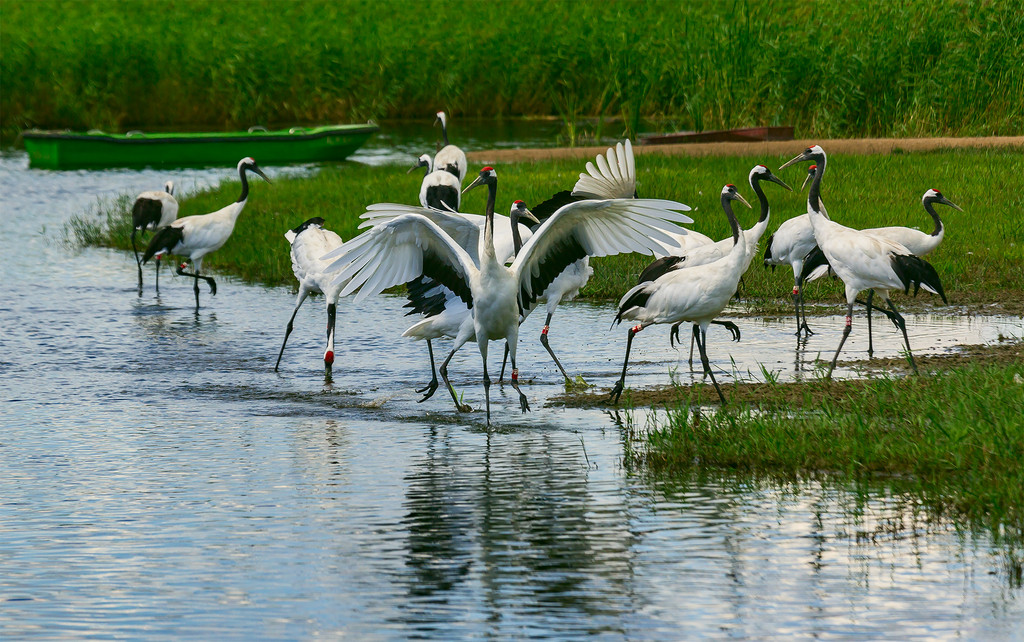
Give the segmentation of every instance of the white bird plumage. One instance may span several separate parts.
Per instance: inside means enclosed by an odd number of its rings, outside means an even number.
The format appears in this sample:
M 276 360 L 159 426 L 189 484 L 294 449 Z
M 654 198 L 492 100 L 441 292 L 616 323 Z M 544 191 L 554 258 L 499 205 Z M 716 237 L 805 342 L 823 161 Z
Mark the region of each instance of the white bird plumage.
M 166 252 L 176 255 L 187 256 L 193 265 L 193 273 L 185 273 L 182 265 L 176 270 L 179 275 L 194 277 L 194 291 L 197 311 L 199 306 L 199 291 L 198 280 L 203 279 L 209 284 L 212 294 L 216 295 L 216 284 L 213 278 L 200 274 L 203 257 L 223 246 L 231 236 L 237 219 L 245 207 L 249 192 L 249 186 L 245 172 L 254 172 L 270 184 L 270 180 L 258 166 L 253 158 L 247 157 L 239 161 L 237 168 L 242 185 L 241 194 L 236 201 L 212 213 L 179 218 L 169 225 L 158 230 L 152 239 L 142 259 L 144 263 L 155 254 Z
M 651 324 L 677 324 L 683 322 L 693 322 L 693 334 L 700 352 L 704 372 L 710 376 L 723 404 L 725 399 L 710 367 L 706 351 L 706 332 L 709 325 L 721 312 L 736 291 L 747 252 L 739 225 L 732 211 L 730 201 L 737 200 L 750 207 L 732 184 L 722 187 L 721 204 L 733 230 L 733 248 L 726 256 L 714 262 L 688 268 L 663 272 L 654 280 L 642 282 L 628 291 L 620 300 L 615 323 L 627 319 L 640 321 L 628 331 L 626 352 L 622 373 L 610 394 L 610 401 L 617 402 L 623 390 L 631 345 L 635 334 Z
M 448 171 L 457 177 L 460 185 L 464 180 L 468 170 L 468 161 L 465 153 L 461 148 L 449 143 L 447 128 L 447 117 L 445 111 L 437 111 L 435 122 L 441 124 L 444 146 L 435 154 L 433 166 L 433 170 Z
M 858 293 L 864 290 L 874 290 L 889 306 L 891 313 L 884 310 L 902 332 L 912 368 L 916 371 L 904 320 L 888 296 L 891 290 L 908 290 L 911 285 L 917 284 L 946 300 L 939 277 L 932 266 L 912 253 L 899 243 L 841 225 L 825 217 L 821 210 L 820 199 L 820 185 L 827 166 L 826 154 L 820 146 L 814 145 L 784 164 L 780 169 L 800 161 L 814 161 L 818 168 L 808 191 L 807 207 L 817 244 L 837 275 L 844 283 L 848 309 L 842 337 L 830 366 L 827 377 L 831 377 L 840 352 L 851 330 L 853 307 Z
M 447 171 L 434 169 L 433 161 L 428 154 L 422 154 L 415 165 L 407 172 L 409 173 L 421 167 L 425 167 L 425 174 L 422 180 L 419 195 L 419 201 L 422 206 L 442 210 L 459 211 L 461 204 L 461 183 L 458 177 Z
M 664 230 L 677 231 L 676 224 L 693 222 L 690 218 L 678 212 L 690 209 L 686 205 L 670 201 L 646 199 L 585 200 L 563 206 L 539 227 L 508 268 L 497 261 L 493 245 L 494 211 L 498 178 L 493 168 L 485 167 L 465 192 L 479 185 L 488 185 L 485 230 L 479 241 L 479 267 L 464 249 L 432 221 L 419 214 L 405 214 L 377 226 L 323 258 L 335 258 L 329 269 L 338 271 L 337 281 L 346 283 L 342 295 L 358 290 L 357 300 L 425 274 L 447 286 L 471 307 L 475 337 L 481 354 L 489 418 L 489 378 L 486 365 L 488 340 L 507 339 L 513 368 L 512 384 L 519 394 L 521 409 L 529 410 L 525 395 L 519 390 L 516 351 L 521 314 L 565 267 L 585 255 L 600 256 L 632 251 L 653 252 L 653 239 L 667 240 Z M 451 353 L 440 369 L 454 401 L 464 411 L 446 377 L 447 360 L 469 337 L 461 330 Z
M 323 227 L 324 219 L 315 216 L 297 227 L 286 232 L 284 236 L 289 241 L 293 272 L 299 284 L 299 288 L 294 308 L 286 328 L 285 335 L 274 370 L 278 370 L 288 338 L 292 331 L 295 317 L 302 304 L 310 294 L 320 293 L 324 295 L 327 315 L 327 342 L 324 354 L 325 380 L 331 382 L 334 357 L 334 346 L 336 319 L 336 305 L 343 285 L 333 283 L 335 275 L 326 271 L 329 261 L 323 261 L 321 257 L 341 246 L 343 242 L 338 234 Z
M 136 260 L 138 272 L 138 291 L 141 296 L 143 287 L 142 270 L 142 262 L 135 241 L 136 234 L 140 231 L 144 233 L 148 230 L 155 231 L 168 225 L 176 219 L 179 211 L 179 205 L 173 194 L 175 185 L 172 180 L 165 183 L 163 191 L 153 190 L 141 192 L 137 197 L 133 205 L 132 214 L 133 228 L 131 234 L 131 242 Z M 160 259 L 158 255 L 156 263 L 156 291 L 159 295 L 159 277 Z

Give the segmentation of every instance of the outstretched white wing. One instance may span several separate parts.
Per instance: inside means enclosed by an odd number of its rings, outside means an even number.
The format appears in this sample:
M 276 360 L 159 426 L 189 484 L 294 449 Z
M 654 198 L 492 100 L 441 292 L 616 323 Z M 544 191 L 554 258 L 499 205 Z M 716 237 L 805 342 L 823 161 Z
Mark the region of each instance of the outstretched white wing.
M 686 205 L 666 199 L 621 199 L 576 201 L 563 206 L 544 222 L 518 254 L 511 268 L 519 283 L 521 302 L 527 308 L 568 265 L 585 256 L 604 256 L 627 252 L 650 254 L 662 248 L 662 244 L 677 245 L 669 233 L 679 233 L 678 224 L 694 222 L 690 217 L 680 213 L 691 209 Z
M 472 307 L 470 280 L 478 270 L 473 260 L 465 250 L 431 220 L 419 214 L 403 214 L 378 225 L 324 256 L 324 259 L 335 258 L 325 271 L 338 273 L 333 283 L 346 283 L 340 294 L 344 296 L 358 290 L 357 301 L 396 285 L 408 282 L 422 275 L 427 276 L 449 288 Z
M 605 156 L 599 154 L 596 158 L 597 166 L 589 161 L 586 166 L 587 173 L 581 173 L 579 178 L 572 191 L 573 195 L 593 199 L 634 198 L 636 191 L 636 174 L 635 161 L 630 141 L 627 139 L 624 144 L 619 142 L 614 148 L 609 148 Z

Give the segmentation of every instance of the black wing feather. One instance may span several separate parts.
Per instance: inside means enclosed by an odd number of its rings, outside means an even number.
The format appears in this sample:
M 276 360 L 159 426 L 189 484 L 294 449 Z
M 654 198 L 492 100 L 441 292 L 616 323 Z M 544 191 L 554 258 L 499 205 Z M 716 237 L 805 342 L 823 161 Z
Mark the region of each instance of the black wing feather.
M 933 266 L 916 255 L 906 255 L 891 253 L 891 264 L 899 279 L 904 285 L 906 294 L 912 284 L 915 288 L 915 294 L 920 285 L 926 285 L 937 292 L 944 303 L 948 303 L 944 290 L 937 272 Z
M 649 287 L 642 287 L 636 289 L 631 296 L 624 301 L 620 307 L 615 318 L 615 324 L 619 324 L 622 320 L 622 316 L 626 311 L 635 307 L 644 307 L 655 290 Z
M 539 263 L 538 274 L 530 274 L 529 281 L 533 294 L 528 294 L 526 286 L 520 289 L 520 308 L 529 309 L 540 295 L 544 293 L 550 284 L 571 264 L 589 255 L 574 235 L 569 235 L 553 245 L 548 252 Z
M 772 250 L 772 244 L 774 237 L 774 233 L 769 236 L 763 257 L 764 264 L 766 267 L 770 265 L 775 266 L 768 262 L 773 258 L 771 250 Z
M 422 275 L 431 279 L 448 288 L 463 300 L 471 310 L 473 306 L 473 299 L 471 290 L 466 278 L 457 271 L 454 266 L 433 252 L 424 251 L 423 258 L 423 268 Z
M 637 284 L 649 281 L 654 281 L 667 273 L 680 268 L 679 264 L 685 260 L 685 257 L 675 256 L 670 255 L 655 260 L 642 271 L 638 279 Z
M 324 219 L 321 217 L 313 217 L 304 222 L 297 227 L 290 230 L 297 235 L 312 225 L 323 227 L 324 223 Z
M 160 229 L 155 233 L 143 255 L 142 262 L 145 263 L 154 255 L 162 252 L 171 252 L 175 246 L 182 242 L 183 238 L 183 228 L 174 226 L 167 226 Z
M 148 227 L 155 229 L 161 219 L 163 206 L 162 202 L 158 200 L 146 198 L 139 198 L 134 203 L 132 212 L 133 228 L 145 230 Z
M 459 191 L 455 188 L 449 185 L 436 185 L 427 187 L 426 194 L 427 206 L 436 209 L 443 211 L 457 211 L 459 204 Z
M 446 291 L 437 289 L 441 286 L 437 281 L 424 276 L 420 276 L 406 284 L 409 302 L 402 307 L 412 309 L 405 315 L 407 316 L 419 313 L 428 317 L 435 316 L 444 311 L 447 298 Z
M 798 285 L 802 287 L 805 279 L 817 268 L 826 264 L 831 272 L 831 267 L 820 247 L 816 246 L 805 257 L 803 267 L 798 279 Z
M 564 206 L 584 199 L 574 195 L 568 190 L 564 190 L 553 195 L 553 196 L 532 208 L 530 210 L 541 223 L 532 225 L 530 229 L 535 233 L 541 224 L 549 218 L 559 209 Z

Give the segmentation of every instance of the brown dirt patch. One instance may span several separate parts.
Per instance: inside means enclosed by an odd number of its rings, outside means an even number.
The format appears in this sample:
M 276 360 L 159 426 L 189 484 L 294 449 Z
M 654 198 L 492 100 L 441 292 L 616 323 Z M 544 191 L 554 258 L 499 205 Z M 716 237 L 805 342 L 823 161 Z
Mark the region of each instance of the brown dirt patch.
M 887 154 L 907 152 L 924 152 L 948 149 L 971 148 L 1024 148 L 1024 136 L 1009 137 L 972 137 L 841 139 L 800 139 L 788 141 L 700 143 L 660 145 L 636 145 L 634 149 L 635 155 L 655 154 L 698 157 L 705 156 L 777 155 L 794 154 L 813 144 L 820 144 L 831 153 L 850 154 Z M 564 159 L 591 159 L 598 154 L 606 152 L 607 146 L 588 146 L 571 148 L 511 149 L 470 152 L 468 156 L 471 161 L 478 163 L 526 162 L 530 161 Z

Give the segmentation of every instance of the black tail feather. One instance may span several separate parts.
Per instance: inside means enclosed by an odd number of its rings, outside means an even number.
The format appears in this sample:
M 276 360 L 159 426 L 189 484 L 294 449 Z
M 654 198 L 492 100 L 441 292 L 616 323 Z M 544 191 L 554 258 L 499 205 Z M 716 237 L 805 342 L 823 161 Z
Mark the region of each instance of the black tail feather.
M 623 314 L 628 310 L 635 307 L 644 307 L 654 291 L 651 287 L 637 287 L 629 297 L 620 306 L 615 318 L 613 325 L 621 323 Z
M 324 223 L 324 219 L 321 217 L 313 217 L 304 222 L 300 225 L 290 230 L 297 235 L 312 225 L 316 225 L 323 228 Z
M 768 262 L 773 258 L 771 250 L 774 237 L 774 232 L 768 238 L 763 258 L 764 265 L 767 267 L 770 265 L 774 271 L 774 264 Z
M 183 229 L 170 225 L 160 229 L 155 233 L 143 255 L 142 262 L 145 263 L 156 254 L 164 252 L 169 252 L 183 240 Z
M 915 286 L 915 293 L 920 286 L 926 286 L 936 291 L 944 303 L 949 304 L 936 269 L 926 261 L 915 255 L 892 253 L 891 258 L 892 266 L 898 277 L 904 286 L 904 292 L 908 293 L 911 286 Z
M 677 268 L 678 264 L 684 261 L 686 257 L 674 256 L 670 255 L 655 260 L 643 270 L 638 279 L 637 284 L 656 280 L 665 274 Z
M 831 267 L 820 247 L 816 246 L 805 256 L 803 267 L 798 279 L 798 285 L 802 286 L 804 282 L 816 268 L 828 265 L 831 272 Z

